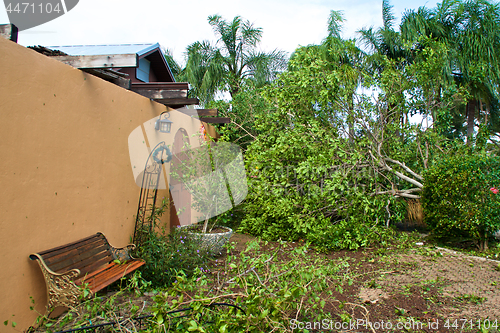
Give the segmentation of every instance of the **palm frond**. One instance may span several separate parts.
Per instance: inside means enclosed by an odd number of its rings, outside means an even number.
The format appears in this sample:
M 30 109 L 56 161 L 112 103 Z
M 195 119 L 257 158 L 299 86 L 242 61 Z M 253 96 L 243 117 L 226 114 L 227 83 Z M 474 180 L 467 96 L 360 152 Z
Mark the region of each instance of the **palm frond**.
M 393 24 L 395 20 L 395 16 L 393 14 L 393 6 L 391 5 L 389 0 L 383 0 L 382 5 L 382 13 L 383 23 L 384 29 L 388 30 L 393 29 Z
M 369 27 L 371 28 L 364 28 L 356 32 L 360 35 L 360 40 L 363 45 L 371 51 L 373 52 L 377 52 L 380 48 L 380 39 L 376 32 L 374 32 L 373 27 Z
M 176 81 L 177 80 L 183 80 L 181 79 L 182 71 L 182 67 L 173 57 L 172 50 L 168 49 L 163 50 L 163 51 L 167 64 L 169 67 Z
M 329 17 L 328 22 L 328 36 L 330 37 L 341 38 L 341 34 L 342 28 L 344 21 L 345 21 L 344 16 L 342 11 L 338 11 L 332 10 Z

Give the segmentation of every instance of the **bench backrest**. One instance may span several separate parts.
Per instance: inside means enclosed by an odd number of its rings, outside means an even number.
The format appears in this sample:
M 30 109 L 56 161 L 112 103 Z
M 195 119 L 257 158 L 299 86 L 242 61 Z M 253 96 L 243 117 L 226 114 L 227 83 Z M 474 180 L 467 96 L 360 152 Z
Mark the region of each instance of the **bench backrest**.
M 103 234 L 97 233 L 97 234 L 74 242 L 44 251 L 37 253 L 41 256 L 48 268 L 57 273 L 62 273 L 75 268 L 80 270 L 80 276 L 93 271 L 106 264 L 114 260 L 108 242 Z

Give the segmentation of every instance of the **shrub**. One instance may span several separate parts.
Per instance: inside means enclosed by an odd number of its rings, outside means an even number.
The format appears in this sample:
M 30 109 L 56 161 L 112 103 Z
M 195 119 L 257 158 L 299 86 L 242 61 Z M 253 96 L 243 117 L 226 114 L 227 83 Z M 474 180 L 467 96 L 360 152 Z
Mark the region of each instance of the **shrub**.
M 172 230 L 167 236 L 165 231 L 160 231 L 160 218 L 166 210 L 168 206 L 167 200 L 163 198 L 162 204 L 155 209 L 149 218 L 153 226 L 153 233 L 148 230 L 139 230 L 139 232 L 143 232 L 142 241 L 134 252 L 134 256 L 145 260 L 146 264 L 141 269 L 143 279 L 151 282 L 153 287 L 163 287 L 171 285 L 175 281 L 175 277 L 182 272 L 188 276 L 192 274 L 197 267 L 202 268 L 208 259 L 209 255 L 201 250 L 198 244 L 187 237 L 186 230 L 179 228 Z
M 422 194 L 422 205 L 424 213 L 424 220 L 437 236 L 466 236 L 474 239 L 480 250 L 486 250 L 489 235 L 500 228 L 500 195 L 497 190 L 500 184 L 500 158 L 477 154 L 475 155 L 456 155 L 438 162 L 427 170 L 424 175 L 424 186 Z
M 232 229 L 236 229 L 240 226 L 241 221 L 245 216 L 244 203 L 240 203 L 240 204 L 231 209 L 209 219 L 209 226 L 215 225 L 228 227 Z
M 142 277 L 146 280 L 151 282 L 153 287 L 163 287 L 171 285 L 175 280 L 176 277 L 181 271 L 190 276 L 194 271 L 198 267 L 202 268 L 207 261 L 208 255 L 199 249 L 198 244 L 189 240 L 183 229 L 176 229 L 166 236 L 161 233 L 156 232 L 149 234 L 142 246 L 137 249 L 136 256 L 145 260 L 146 262 L 142 269 Z

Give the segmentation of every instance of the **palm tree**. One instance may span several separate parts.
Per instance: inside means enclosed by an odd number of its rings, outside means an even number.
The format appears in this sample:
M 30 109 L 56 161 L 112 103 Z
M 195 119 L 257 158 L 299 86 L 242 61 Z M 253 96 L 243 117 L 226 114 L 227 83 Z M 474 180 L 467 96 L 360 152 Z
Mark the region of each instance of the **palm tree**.
M 182 81 L 182 72 L 183 70 L 180 64 L 176 62 L 170 49 L 165 49 L 164 52 L 165 59 L 174 77 L 177 81 Z
M 393 6 L 390 4 L 389 0 L 382 0 L 382 11 L 383 27 L 378 28 L 376 31 L 372 27 L 368 28 L 364 28 L 358 31 L 361 40 L 368 49 L 372 52 L 379 55 L 384 55 L 391 59 L 397 60 L 400 59 L 406 59 L 407 54 L 401 40 L 400 33 L 394 29 L 394 24 L 395 18 L 392 11 Z
M 459 17 L 460 29 L 455 41 L 458 56 L 457 63 L 462 84 L 468 87 L 471 97 L 467 103 L 467 137 L 469 141 L 473 134 L 476 116 L 476 111 L 481 111 L 484 102 L 486 106 L 486 113 L 493 99 L 498 96 L 498 85 L 500 81 L 500 10 L 499 4 L 492 4 L 485 0 L 468 0 L 458 6 L 457 16 Z
M 429 9 L 425 7 L 421 7 L 416 10 L 409 10 L 404 13 L 401 23 L 400 28 L 402 40 L 406 42 L 410 42 L 412 46 L 412 63 L 426 62 L 428 58 L 423 50 L 427 48 L 433 49 L 431 54 L 435 55 L 439 54 L 442 57 L 440 71 L 432 73 L 435 77 L 429 79 L 425 87 L 420 87 L 425 91 L 430 100 L 426 103 L 428 107 L 423 110 L 418 111 L 426 116 L 430 115 L 433 120 L 433 124 L 437 124 L 437 110 L 441 105 L 443 92 L 447 87 L 454 86 L 455 82 L 453 59 L 456 59 L 454 48 L 450 46 L 450 36 L 455 30 L 456 23 L 453 13 L 457 0 L 444 0 L 434 9 Z M 462 127 L 460 124 L 454 124 L 457 129 Z
M 360 40 L 371 53 L 368 59 L 367 66 L 372 72 L 381 73 L 388 68 L 387 64 L 390 63 L 395 67 L 391 70 L 403 71 L 405 67 L 411 60 L 402 40 L 400 32 L 394 29 L 395 17 L 392 10 L 393 8 L 389 0 L 382 0 L 382 12 L 383 26 L 376 30 L 372 27 L 359 30 Z M 386 122 L 397 121 L 404 124 L 409 117 L 406 110 L 400 107 L 401 102 L 405 100 L 403 92 L 399 91 L 400 92 L 390 93 L 387 112 Z
M 343 88 L 344 94 L 337 95 L 333 98 L 338 99 L 339 105 L 344 105 L 349 136 L 351 142 L 354 136 L 354 108 L 356 92 L 363 80 L 364 64 L 364 54 L 355 44 L 355 39 L 347 40 L 342 39 L 341 34 L 342 26 L 344 19 L 342 12 L 331 10 L 328 22 L 328 35 L 321 45 L 326 54 L 325 59 L 332 65 L 332 69 L 337 73 L 340 79 L 340 84 Z
M 466 104 L 467 124 L 467 142 L 470 143 L 474 131 L 475 121 L 478 116 L 477 111 L 483 111 L 484 115 L 483 121 L 487 122 L 491 103 L 498 98 L 498 89 L 500 81 L 500 8 L 498 4 L 493 4 L 486 0 L 445 0 L 432 11 L 422 7 L 416 11 L 409 11 L 404 15 L 401 26 L 403 37 L 417 44 L 420 37 L 424 36 L 444 43 L 450 49 L 447 70 L 443 71 L 443 76 L 453 76 L 460 86 L 466 88 L 470 96 Z
M 228 22 L 218 15 L 209 16 L 208 21 L 218 38 L 215 44 L 206 41 L 196 42 L 188 46 L 187 53 L 187 63 L 184 73 L 186 78 L 194 87 L 194 92 L 200 99 L 203 104 L 214 99 L 217 92 L 229 92 L 232 97 L 244 86 L 246 80 L 252 80 L 257 87 L 261 86 L 275 78 L 277 74 L 286 67 L 286 56 L 284 52 L 277 50 L 267 53 L 256 50 L 262 36 L 262 28 L 256 28 L 247 20 L 243 20 L 240 16 L 236 16 L 232 21 Z

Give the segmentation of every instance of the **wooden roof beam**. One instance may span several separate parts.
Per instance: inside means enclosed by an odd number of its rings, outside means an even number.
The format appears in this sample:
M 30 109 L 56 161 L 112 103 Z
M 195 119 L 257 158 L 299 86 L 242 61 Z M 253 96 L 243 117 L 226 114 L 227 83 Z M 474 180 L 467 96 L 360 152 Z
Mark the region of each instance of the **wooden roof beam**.
M 231 121 L 231 119 L 230 118 L 222 117 L 200 117 L 199 120 L 206 123 L 230 123 Z
M 218 114 L 218 110 L 216 109 L 193 109 L 183 108 L 176 109 L 176 111 L 178 111 L 189 116 L 193 116 L 197 117 L 202 116 L 215 116 L 215 118 Z
M 131 90 L 145 97 L 156 100 L 159 99 L 183 98 L 187 98 L 187 94 L 188 94 L 187 90 L 181 90 L 159 89 L 152 89 L 138 88 L 133 86 L 132 85 Z
M 134 82 L 132 84 L 132 88 L 137 89 L 154 89 L 175 90 L 189 90 L 189 84 L 186 82 Z
M 118 72 L 107 69 L 83 69 L 81 70 L 85 72 L 111 82 L 121 87 L 126 89 L 130 89 L 131 84 L 131 80 L 127 78 L 128 74 Z
M 138 67 L 138 58 L 137 54 L 133 53 L 132 54 L 104 55 L 92 55 L 70 56 L 57 56 L 51 57 L 76 68 L 82 69 L 86 69 L 93 68 L 91 69 L 104 68 L 115 68 L 134 67 Z
M 155 101 L 164 105 L 172 107 L 176 107 L 188 105 L 195 105 L 199 104 L 199 99 L 195 98 L 167 98 L 165 99 L 152 99 Z

